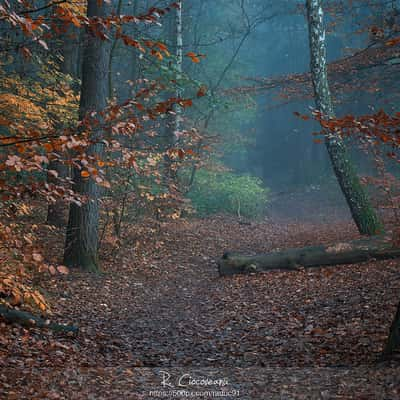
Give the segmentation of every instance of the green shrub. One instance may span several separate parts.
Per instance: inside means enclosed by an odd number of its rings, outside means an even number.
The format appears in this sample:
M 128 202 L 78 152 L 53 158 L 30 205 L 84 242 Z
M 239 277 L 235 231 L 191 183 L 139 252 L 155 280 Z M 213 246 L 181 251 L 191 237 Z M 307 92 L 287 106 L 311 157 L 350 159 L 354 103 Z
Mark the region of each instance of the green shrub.
M 266 207 L 268 189 L 264 188 L 260 179 L 249 175 L 238 175 L 231 172 L 218 172 L 203 170 L 197 171 L 194 183 L 188 195 L 195 210 L 202 216 L 219 213 L 225 213 L 253 218 L 262 215 Z

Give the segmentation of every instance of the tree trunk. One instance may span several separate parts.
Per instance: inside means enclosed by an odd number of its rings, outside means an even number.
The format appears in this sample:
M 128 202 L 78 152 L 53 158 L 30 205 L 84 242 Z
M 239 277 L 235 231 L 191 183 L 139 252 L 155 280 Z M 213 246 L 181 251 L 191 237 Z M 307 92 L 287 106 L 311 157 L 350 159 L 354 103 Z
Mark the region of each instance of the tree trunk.
M 183 30 L 182 7 L 182 0 L 178 0 L 177 5 L 175 18 L 176 40 L 176 75 L 177 87 L 175 95 L 176 98 L 180 98 L 182 94 L 181 90 L 179 86 L 182 78 L 183 51 Z M 182 115 L 182 109 L 179 105 L 175 105 L 175 114 L 172 139 L 174 146 L 177 140 L 180 129 L 181 131 Z
M 382 226 L 376 214 L 369 201 L 368 197 L 350 160 L 343 140 L 338 135 L 328 134 L 325 142 L 336 177 L 350 209 L 353 218 L 361 234 L 374 235 L 382 231 Z M 334 117 L 334 109 L 328 82 L 326 59 L 325 32 L 323 21 L 322 0 L 306 0 L 309 31 L 310 52 L 311 60 L 311 75 L 314 89 L 315 101 L 317 109 L 327 118 Z
M 132 65 L 131 72 L 131 77 L 130 79 L 135 83 L 133 87 L 134 87 L 136 91 L 138 89 L 136 80 L 137 81 L 141 76 L 141 64 L 140 59 L 138 55 L 138 50 L 134 49 L 132 56 L 131 54 L 132 59 L 131 64 Z M 139 10 L 139 0 L 135 1 L 134 1 L 132 5 L 133 9 L 132 11 L 132 15 L 136 16 L 138 14 Z M 139 31 L 136 26 L 137 25 L 134 25 L 133 30 L 133 36 L 137 37 L 139 33 Z M 131 96 L 132 95 L 127 96 L 130 98 Z
M 286 249 L 286 250 L 251 256 L 232 253 L 225 253 L 219 262 L 219 272 L 221 276 L 239 274 L 267 271 L 275 269 L 295 270 L 299 267 L 317 267 L 342 264 L 348 264 L 366 261 L 372 258 L 381 259 L 400 257 L 400 248 L 394 248 L 389 237 L 383 236 L 376 236 L 343 243 L 338 243 L 328 246 L 322 245 L 299 248 Z
M 61 72 L 62 72 L 75 78 L 78 76 L 79 40 L 79 31 L 77 27 L 70 26 L 62 39 L 62 49 L 61 51 L 63 59 L 61 65 Z M 46 222 L 51 225 L 53 225 L 64 228 L 67 222 L 66 213 L 66 202 L 63 200 L 58 200 L 54 203 L 48 204 L 47 218 Z M 47 181 L 51 184 L 56 184 L 69 176 L 69 167 L 62 162 L 55 160 L 51 160 L 48 166 L 48 170 L 53 170 L 57 172 L 57 177 L 51 174 L 47 174 Z
M 117 50 L 118 43 L 118 39 L 115 37 L 112 42 L 111 48 L 109 53 L 108 68 L 108 96 L 110 99 L 114 97 L 113 70 L 113 62 L 116 50 Z M 118 0 L 116 15 L 119 16 L 121 15 L 122 1 L 123 0 Z
M 53 225 L 57 227 L 61 228 L 65 227 L 67 222 L 66 215 L 66 202 L 62 199 L 58 199 L 53 203 L 49 203 L 48 205 L 46 223 L 49 225 Z M 48 170 L 53 170 L 57 172 L 58 176 L 57 178 L 52 175 L 48 173 L 47 176 L 47 182 L 50 184 L 56 184 L 59 182 L 59 178 L 66 178 L 69 173 L 69 169 L 67 166 L 56 160 L 52 160 L 48 165 Z
M 67 266 L 80 268 L 89 271 L 98 271 L 98 261 L 97 257 L 99 237 L 98 238 L 100 188 L 93 179 L 82 178 L 80 168 L 73 167 L 74 190 L 88 199 L 81 207 L 71 202 L 70 206 L 64 257 L 64 262 Z M 97 36 L 88 32 L 86 39 L 87 41 L 83 62 L 81 98 L 80 99 L 80 120 L 89 112 L 101 111 L 107 106 L 108 82 L 108 64 L 110 48 L 109 42 L 101 39 Z M 88 157 L 102 158 L 104 151 L 104 146 L 100 139 L 105 135 L 100 130 L 92 134 L 90 145 L 87 150 Z M 106 2 L 99 2 L 95 0 L 89 0 L 87 14 L 89 18 L 106 16 L 109 8 Z
M 390 328 L 389 335 L 387 342 L 383 351 L 383 357 L 386 358 L 390 357 L 394 352 L 396 350 L 400 349 L 400 302 L 399 304 L 395 316 Z
M 173 24 L 172 34 L 175 51 L 176 62 L 174 66 L 175 71 L 175 83 L 176 87 L 174 95 L 175 98 L 179 98 L 182 96 L 182 92 L 179 86 L 181 83 L 182 75 L 183 53 L 183 39 L 182 0 L 178 0 L 176 3 L 175 16 L 175 20 Z M 176 146 L 179 139 L 179 134 L 182 128 L 182 108 L 176 103 L 173 108 L 173 113 L 170 119 L 168 117 L 167 138 L 167 150 L 172 149 Z M 171 183 L 176 182 L 176 171 L 174 165 L 174 154 L 165 154 L 165 186 L 169 187 Z

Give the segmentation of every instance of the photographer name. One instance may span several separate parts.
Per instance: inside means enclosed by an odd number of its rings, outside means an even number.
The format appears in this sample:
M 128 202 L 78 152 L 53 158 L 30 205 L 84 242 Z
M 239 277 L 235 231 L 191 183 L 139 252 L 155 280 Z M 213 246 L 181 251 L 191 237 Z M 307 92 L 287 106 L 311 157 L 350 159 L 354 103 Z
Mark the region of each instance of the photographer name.
M 160 371 L 162 377 L 162 381 L 161 383 L 163 387 L 168 387 L 172 388 L 175 382 L 175 386 L 180 387 L 203 386 L 203 387 L 214 386 L 223 387 L 228 386 L 229 382 L 227 378 L 222 378 L 214 379 L 202 377 L 194 377 L 189 374 L 184 374 L 178 377 L 174 380 L 171 375 L 171 374 L 165 371 Z

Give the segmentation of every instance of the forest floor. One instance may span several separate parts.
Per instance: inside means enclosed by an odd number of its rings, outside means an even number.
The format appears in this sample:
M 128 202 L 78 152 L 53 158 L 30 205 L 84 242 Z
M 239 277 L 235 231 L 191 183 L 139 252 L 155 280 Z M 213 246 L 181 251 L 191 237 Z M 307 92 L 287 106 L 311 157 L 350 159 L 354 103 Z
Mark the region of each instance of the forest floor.
M 95 276 L 72 271 L 67 275 L 45 276 L 38 283 L 52 304 L 52 320 L 77 324 L 81 330 L 77 336 L 60 335 L 45 330 L 31 329 L 0 323 L 0 399 L 147 399 L 168 398 L 284 399 L 400 399 L 400 361 L 380 362 L 379 358 L 399 299 L 400 279 L 399 261 L 379 261 L 289 272 L 273 271 L 263 274 L 220 278 L 217 269 L 217 260 L 227 250 L 251 253 L 357 238 L 357 230 L 341 207 L 310 212 L 306 209 L 303 216 L 286 198 L 286 210 L 296 212 L 296 221 L 284 212 L 285 202 L 281 199 L 271 206 L 268 218 L 250 225 L 239 224 L 236 218 L 226 217 L 159 222 L 146 220 L 128 227 L 118 248 L 111 238 L 104 240 L 103 274 Z M 42 240 L 48 240 L 47 258 L 58 260 L 62 251 L 62 234 L 55 238 L 54 232 L 45 232 Z M 162 384 L 168 373 L 173 387 Z M 176 386 L 179 378 L 186 387 Z M 204 377 L 211 381 L 193 382 Z

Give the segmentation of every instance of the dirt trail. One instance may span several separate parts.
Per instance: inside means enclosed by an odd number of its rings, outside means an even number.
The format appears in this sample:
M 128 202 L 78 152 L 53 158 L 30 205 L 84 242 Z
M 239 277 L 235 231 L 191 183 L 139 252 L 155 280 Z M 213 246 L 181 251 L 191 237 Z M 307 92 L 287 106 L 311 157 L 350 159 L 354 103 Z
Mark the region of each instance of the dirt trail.
M 301 223 L 305 222 L 310 223 L 314 223 L 318 225 L 322 225 L 326 223 L 342 221 L 351 222 L 351 214 L 342 193 L 337 185 L 322 186 L 314 185 L 291 191 L 282 190 L 271 193 L 271 200 L 268 205 L 267 212 L 270 218 L 276 221 L 288 223 L 292 223 L 296 222 Z
M 113 256 L 106 246 L 104 275 L 94 277 L 74 272 L 63 279 L 50 278 L 44 285 L 48 289 L 57 313 L 81 326 L 81 334 L 76 338 L 54 336 L 37 331 L 18 339 L 19 328 L 2 327 L 9 337 L 1 354 L 0 388 L 3 381 L 4 398 L 95 399 L 152 399 L 151 390 L 163 390 L 161 383 L 161 369 L 176 377 L 187 374 L 228 380 L 226 398 L 252 399 L 329 398 L 354 398 L 361 399 L 400 398 L 399 364 L 394 363 L 376 364 L 397 303 L 400 284 L 398 262 L 393 261 L 290 272 L 275 271 L 260 275 L 218 278 L 216 261 L 225 250 L 254 252 L 357 237 L 354 225 L 348 223 L 324 224 L 278 224 L 268 221 L 241 226 L 236 219 L 222 218 L 158 224 L 147 221 L 128 232 L 119 253 Z M 205 390 L 204 386 L 189 386 L 190 390 Z M 182 398 L 170 393 L 163 398 Z M 214 391 L 222 387 L 215 386 L 205 388 Z

